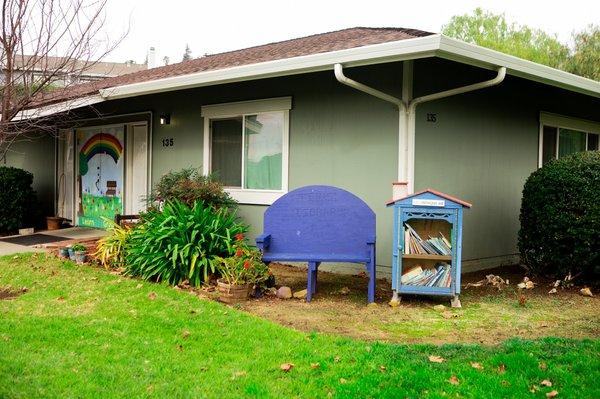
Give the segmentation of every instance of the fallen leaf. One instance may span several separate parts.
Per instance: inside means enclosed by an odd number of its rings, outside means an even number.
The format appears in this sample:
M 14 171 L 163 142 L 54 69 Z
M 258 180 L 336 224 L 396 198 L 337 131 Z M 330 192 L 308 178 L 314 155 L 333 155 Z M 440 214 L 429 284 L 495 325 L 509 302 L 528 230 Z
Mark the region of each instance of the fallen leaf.
M 437 311 L 444 312 L 442 311 L 446 310 L 446 306 L 441 304 L 439 304 L 434 306 L 433 305 L 433 309 Z
M 148 298 L 151 300 L 155 300 L 157 298 L 157 294 L 155 292 L 151 292 L 148 294 Z
M 371 347 L 370 346 L 366 346 L 365 349 L 369 354 L 371 351 Z
M 348 381 L 344 378 L 340 378 L 339 381 L 341 384 L 346 384 L 347 382 Z
M 430 355 L 428 358 L 430 362 L 437 363 L 441 363 L 445 361 L 445 359 L 439 356 L 434 355 Z
M 320 368 L 320 363 L 316 362 L 318 363 L 311 363 L 310 366 L 312 369 L 316 369 Z
M 549 294 L 555 294 L 557 293 L 557 289 L 556 288 L 552 288 L 548 293 Z
M 546 393 L 546 397 L 549 398 L 553 398 L 557 396 L 558 395 L 558 391 L 554 390 L 553 391 Z
M 143 287 L 143 285 L 144 284 L 140 283 L 136 285 L 136 289 L 139 289 Z
M 238 371 L 233 374 L 232 379 L 236 379 L 237 378 L 246 376 L 246 371 Z
M 476 368 L 474 369 L 479 369 L 479 370 L 483 369 L 483 367 L 480 363 L 476 362 L 470 362 L 471 367 Z
M 294 364 L 292 363 L 282 363 L 280 367 L 282 371 L 287 372 L 289 372 L 294 366 Z
M 183 330 L 182 335 L 183 338 L 185 339 L 189 337 L 190 335 L 191 334 L 189 330 Z
M 381 372 L 385 372 L 386 370 L 386 366 L 382 365 L 381 364 L 379 368 Z
M 205 366 L 201 366 L 203 367 L 200 367 L 200 371 L 203 372 L 207 371 L 208 369 L 209 368 Z
M 542 370 L 546 370 L 547 368 L 547 364 L 544 362 L 540 362 L 539 364 L 539 368 Z
M 506 370 L 506 366 L 504 364 L 500 364 L 497 369 L 498 373 L 502 374 L 505 373 Z
M 594 296 L 590 289 L 591 288 L 585 287 L 580 290 L 580 294 L 584 296 L 592 297 Z
M 510 386 L 510 382 L 506 380 L 502 380 L 501 383 L 503 386 Z
M 177 348 L 179 351 L 183 351 L 183 347 L 180 343 L 179 345 L 178 343 Z
M 532 385 L 529 391 L 532 393 L 534 393 L 538 391 L 539 389 L 539 387 L 535 385 Z
M 340 294 L 344 295 L 348 295 L 350 293 L 350 289 L 347 287 L 343 287 L 343 288 L 339 290 Z
M 442 316 L 446 319 L 457 318 L 460 316 L 456 313 L 453 313 L 449 311 L 444 311 L 442 314 Z
M 453 385 L 459 385 L 460 382 L 458 378 L 454 375 L 452 375 L 447 381 Z
M 552 382 L 550 380 L 546 379 L 542 381 L 541 381 L 540 385 L 548 387 L 551 387 L 552 386 Z
M 341 361 L 339 360 L 341 360 L 339 356 L 337 356 L 334 358 L 334 362 L 337 363 Z

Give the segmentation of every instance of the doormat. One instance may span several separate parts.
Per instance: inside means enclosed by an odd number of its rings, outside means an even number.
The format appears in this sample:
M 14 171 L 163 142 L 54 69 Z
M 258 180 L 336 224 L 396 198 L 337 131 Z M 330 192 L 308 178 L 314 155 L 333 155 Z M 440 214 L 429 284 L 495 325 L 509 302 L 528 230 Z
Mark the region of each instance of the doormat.
M 42 234 L 33 234 L 31 235 L 17 236 L 8 238 L 0 239 L 0 242 L 4 242 L 14 244 L 25 246 L 29 246 L 57 242 L 61 241 L 70 240 L 70 238 L 58 236 Z

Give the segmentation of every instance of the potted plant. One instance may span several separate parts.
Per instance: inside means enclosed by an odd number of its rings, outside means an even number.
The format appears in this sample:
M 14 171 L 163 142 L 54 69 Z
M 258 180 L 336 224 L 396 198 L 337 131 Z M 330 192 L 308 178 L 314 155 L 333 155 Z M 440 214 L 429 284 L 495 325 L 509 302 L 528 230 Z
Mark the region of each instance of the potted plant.
M 262 262 L 262 255 L 258 250 L 249 247 L 243 242 L 244 238 L 242 234 L 237 234 L 235 243 L 230 248 L 231 257 L 223 258 L 219 257 L 215 258 L 216 262 L 216 269 L 219 273 L 221 278 L 217 280 L 217 289 L 220 301 L 231 304 L 238 303 L 247 299 L 252 288 L 257 288 L 269 278 L 270 272 L 268 266 Z
M 85 263 L 87 255 L 87 247 L 82 244 L 78 243 L 74 244 L 71 248 L 73 252 L 75 260 L 77 264 L 81 264 Z
M 49 216 L 47 217 L 46 218 L 47 226 L 47 230 L 59 230 L 62 226 L 62 225 L 64 218 L 55 216 Z
M 59 248 L 59 257 L 65 259 L 70 257 L 69 248 L 70 247 L 61 247 L 63 248 Z

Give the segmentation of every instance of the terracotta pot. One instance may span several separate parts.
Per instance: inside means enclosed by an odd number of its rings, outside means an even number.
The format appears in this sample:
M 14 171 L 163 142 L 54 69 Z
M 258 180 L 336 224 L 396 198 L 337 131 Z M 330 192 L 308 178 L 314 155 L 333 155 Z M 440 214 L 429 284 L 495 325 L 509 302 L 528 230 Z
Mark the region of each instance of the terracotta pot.
M 233 304 L 245 301 L 247 300 L 251 288 L 251 284 L 235 285 L 231 285 L 221 280 L 217 280 L 217 289 L 219 293 L 219 300 L 224 303 Z
M 63 218 L 59 217 L 53 217 L 55 216 L 51 217 L 46 217 L 47 225 L 47 229 L 50 230 L 56 230 L 60 229 L 62 224 Z

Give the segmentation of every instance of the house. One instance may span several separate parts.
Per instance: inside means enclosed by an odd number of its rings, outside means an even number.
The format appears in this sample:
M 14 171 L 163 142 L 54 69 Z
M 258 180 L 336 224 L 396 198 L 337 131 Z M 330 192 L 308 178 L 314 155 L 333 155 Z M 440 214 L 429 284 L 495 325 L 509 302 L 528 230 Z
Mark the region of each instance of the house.
M 365 200 L 377 214 L 377 260 L 381 273 L 389 272 L 392 250 L 392 212 L 384 206 L 392 193 L 392 182 L 406 182 L 410 192 L 430 187 L 471 202 L 474 207 L 465 214 L 463 237 L 463 271 L 516 263 L 521 191 L 526 178 L 546 161 L 576 151 L 597 150 L 600 131 L 600 83 L 495 51 L 428 32 L 398 28 L 352 28 L 228 52 L 76 86 L 39 104 L 35 115 L 55 115 L 62 122 L 58 138 L 47 136 L 33 142 L 21 143 L 7 156 L 7 163 L 33 171 L 37 190 L 50 209 L 80 225 L 99 226 L 101 218 L 120 210 L 132 214 L 144 207 L 140 199 L 166 171 L 193 166 L 218 173 L 233 197 L 241 203 L 240 214 L 251 227 L 251 235 L 260 233 L 264 208 L 290 189 L 310 184 L 327 184 L 345 188 Z
M 133 61 L 129 61 L 121 63 L 117 62 L 93 62 L 81 60 L 70 60 L 60 57 L 51 56 L 39 57 L 28 55 L 15 57 L 15 73 L 19 73 L 26 74 L 28 81 L 36 81 L 41 79 L 51 71 L 59 70 L 55 78 L 52 79 L 52 84 L 58 87 L 101 80 L 107 77 L 113 77 L 140 71 L 147 69 L 147 64 L 137 64 Z

